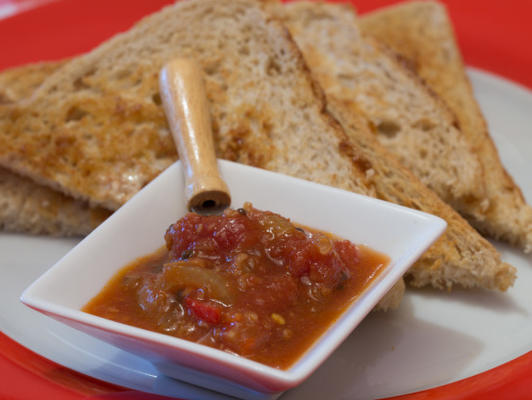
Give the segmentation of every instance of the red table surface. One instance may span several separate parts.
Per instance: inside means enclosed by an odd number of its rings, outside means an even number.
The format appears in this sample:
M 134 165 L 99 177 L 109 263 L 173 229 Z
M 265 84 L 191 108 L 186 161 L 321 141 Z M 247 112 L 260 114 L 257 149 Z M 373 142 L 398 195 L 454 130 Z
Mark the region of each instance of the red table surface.
M 0 61 L 0 70 L 29 62 L 59 59 L 86 52 L 114 34 L 127 29 L 140 18 L 173 1 L 167 0 L 55 0 L 0 0 L 0 6 L 13 5 L 21 10 L 18 14 L 0 21 L 0 35 L 2 46 Z M 532 88 L 532 1 L 528 0 L 468 0 L 445 0 L 455 27 L 456 35 L 466 63 L 495 73 Z M 0 334 L 0 398 L 16 400 L 35 399 L 162 399 L 163 397 L 133 391 L 88 377 L 52 362 L 25 348 L 3 334 Z M 397 400 L 446 399 L 532 399 L 532 351 L 512 361 L 478 375 L 433 389 L 393 398 Z M 353 2 L 360 14 L 383 6 L 398 3 L 398 0 L 357 0 Z

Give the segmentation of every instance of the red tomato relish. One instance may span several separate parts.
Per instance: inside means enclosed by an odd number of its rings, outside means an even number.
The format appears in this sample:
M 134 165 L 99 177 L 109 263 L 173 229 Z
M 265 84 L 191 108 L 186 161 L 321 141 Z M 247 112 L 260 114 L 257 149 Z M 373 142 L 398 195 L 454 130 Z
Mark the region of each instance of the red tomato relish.
M 250 204 L 245 204 L 243 209 L 227 210 L 220 216 L 200 216 L 191 212 L 171 226 L 165 234 L 166 246 L 155 253 L 137 260 L 120 271 L 95 298 L 84 307 L 84 311 L 116 321 L 193 341 L 240 355 L 271 366 L 283 369 L 290 367 L 364 289 L 388 262 L 388 258 L 363 246 L 357 246 L 348 241 L 335 238 L 329 234 L 296 226 L 287 219 L 271 212 L 254 209 Z

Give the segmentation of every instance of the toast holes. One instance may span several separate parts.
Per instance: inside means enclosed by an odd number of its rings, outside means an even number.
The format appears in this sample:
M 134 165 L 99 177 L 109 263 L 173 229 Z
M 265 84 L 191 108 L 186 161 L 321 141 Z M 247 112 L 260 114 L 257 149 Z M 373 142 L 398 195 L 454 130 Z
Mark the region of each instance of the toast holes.
M 172 163 L 175 159 L 179 159 L 175 155 L 170 153 L 164 149 L 158 149 L 155 153 L 155 159 L 159 161 L 164 161 L 168 163 L 168 164 Z
M 157 92 L 152 95 L 151 98 L 154 104 L 158 105 L 159 107 L 162 103 L 162 100 L 160 94 Z
M 345 73 L 341 73 L 337 75 L 337 77 L 342 84 L 343 85 L 350 88 L 354 88 L 355 85 L 357 80 L 355 75 L 353 74 Z
M 68 111 L 65 118 L 65 122 L 75 121 L 79 121 L 80 120 L 87 115 L 88 115 L 88 112 L 75 106 L 72 106 Z
M 378 133 L 389 138 L 394 138 L 397 134 L 401 129 L 400 125 L 397 123 L 393 121 L 389 120 L 383 120 L 378 123 L 377 122 L 376 128 Z
M 126 78 L 130 76 L 131 75 L 131 71 L 130 70 L 122 69 L 123 70 L 118 70 L 118 71 L 114 73 L 114 78 L 118 80 L 121 80 Z
M 275 76 L 280 75 L 281 71 L 281 67 L 280 66 L 274 59 L 270 57 L 266 65 L 266 72 L 268 76 Z
M 89 69 L 87 72 L 86 71 L 83 75 L 84 78 L 86 78 L 90 77 L 96 73 L 96 69 L 94 68 Z
M 5 105 L 14 103 L 13 102 L 13 101 L 7 94 L 0 92 L 0 105 Z
M 423 149 L 420 149 L 419 153 L 419 157 L 422 159 L 426 159 L 426 158 L 428 154 L 426 149 L 422 148 Z
M 355 157 L 357 158 L 353 158 L 353 162 L 357 169 L 365 174 L 369 171 L 372 170 L 374 175 L 374 171 L 372 167 L 372 163 L 368 160 L 366 158 L 360 157 Z M 369 175 L 372 175 L 371 171 Z
M 73 83 L 74 89 L 77 90 L 82 90 L 91 87 L 84 82 L 82 77 L 78 77 Z
M 220 65 L 220 63 L 218 62 L 212 62 L 205 66 L 204 70 L 205 74 L 211 76 L 217 73 L 219 69 Z
M 424 118 L 415 122 L 414 125 L 415 128 L 418 128 L 426 132 L 432 130 L 435 126 L 435 124 L 431 121 L 428 119 Z

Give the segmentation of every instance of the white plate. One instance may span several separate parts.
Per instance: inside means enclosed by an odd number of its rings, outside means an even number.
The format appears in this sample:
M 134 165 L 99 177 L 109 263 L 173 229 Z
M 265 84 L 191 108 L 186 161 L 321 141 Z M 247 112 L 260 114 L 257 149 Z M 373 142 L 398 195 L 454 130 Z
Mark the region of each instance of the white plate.
M 497 244 L 504 260 L 519 268 L 516 284 L 506 294 L 456 290 L 450 293 L 427 290 L 408 291 L 399 310 L 395 312 L 371 314 L 321 368 L 316 371 L 303 385 L 285 394 L 282 399 L 333 398 L 365 399 L 407 393 L 444 384 L 482 372 L 532 350 L 532 258 L 506 246 Z M 23 306 L 18 300 L 22 290 L 39 276 L 76 244 L 76 240 L 38 238 L 20 235 L 0 234 L 0 329 L 7 335 L 28 348 L 53 361 L 90 376 L 134 389 L 170 396 L 207 399 L 221 396 L 160 376 L 148 362 L 66 327 Z M 470 70 L 474 88 L 504 162 L 530 202 L 532 198 L 532 127 L 532 92 L 502 79 L 476 70 Z

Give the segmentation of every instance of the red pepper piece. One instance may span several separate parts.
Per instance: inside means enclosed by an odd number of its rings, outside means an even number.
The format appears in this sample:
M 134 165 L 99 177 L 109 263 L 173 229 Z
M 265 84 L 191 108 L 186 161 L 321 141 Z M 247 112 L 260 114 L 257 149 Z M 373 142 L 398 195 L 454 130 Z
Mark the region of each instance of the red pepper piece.
M 187 297 L 185 301 L 187 306 L 193 313 L 196 317 L 202 320 L 211 324 L 218 324 L 221 318 L 221 313 L 219 308 L 211 303 L 201 301 L 193 299 L 194 298 Z

